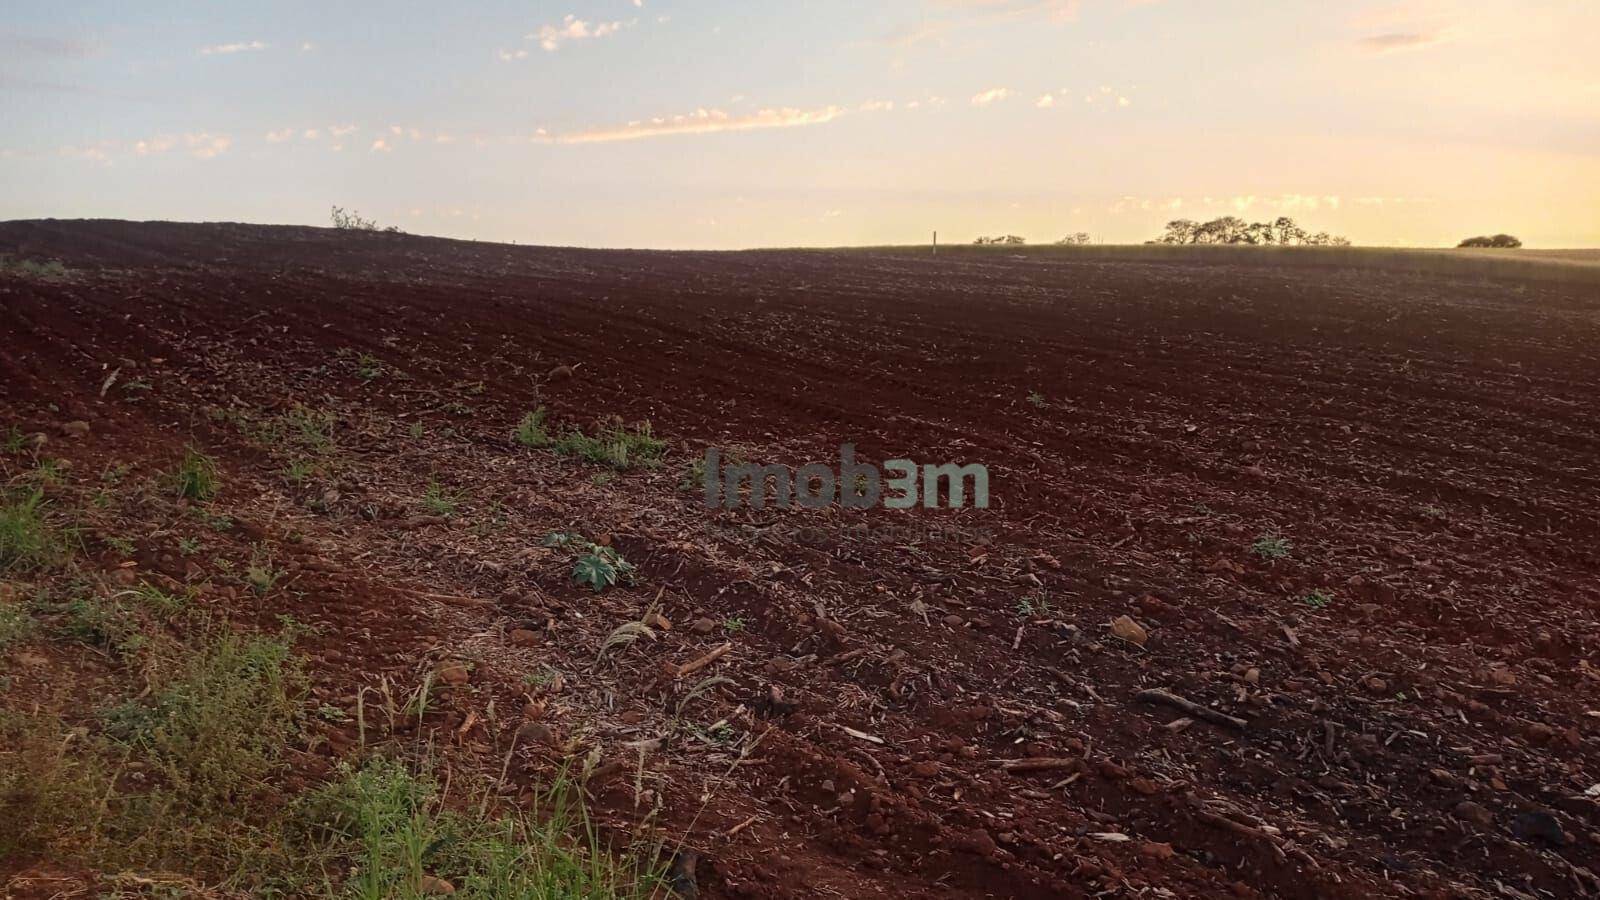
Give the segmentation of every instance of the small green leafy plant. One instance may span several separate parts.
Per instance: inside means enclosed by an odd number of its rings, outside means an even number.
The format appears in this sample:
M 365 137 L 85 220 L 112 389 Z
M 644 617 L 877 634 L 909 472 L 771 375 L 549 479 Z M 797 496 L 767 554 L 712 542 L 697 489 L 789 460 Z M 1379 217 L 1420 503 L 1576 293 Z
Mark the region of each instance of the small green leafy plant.
M 460 502 L 460 494 L 446 491 L 437 481 L 432 481 L 429 485 L 422 501 L 424 508 L 434 515 L 446 518 L 453 516 L 456 512 Z
M 1251 548 L 1251 552 L 1263 559 L 1273 561 L 1289 557 L 1293 545 L 1286 539 L 1276 535 L 1264 534 L 1256 539 Z
M 1333 602 L 1334 598 L 1332 594 L 1323 590 L 1317 589 L 1312 591 L 1303 598 L 1303 601 L 1306 605 L 1315 609 L 1323 609 L 1329 606 Z
M 594 592 L 599 593 L 621 581 L 631 581 L 636 570 L 634 566 L 623 558 L 614 548 L 591 543 L 585 552 L 578 556 L 574 564 L 573 577 L 576 582 L 589 586 Z

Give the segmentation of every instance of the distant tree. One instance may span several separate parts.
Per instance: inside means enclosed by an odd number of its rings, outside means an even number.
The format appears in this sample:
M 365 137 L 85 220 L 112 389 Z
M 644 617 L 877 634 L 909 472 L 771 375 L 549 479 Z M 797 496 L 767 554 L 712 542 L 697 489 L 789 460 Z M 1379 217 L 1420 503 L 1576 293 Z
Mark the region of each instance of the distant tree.
M 1057 245 L 1086 245 L 1091 243 L 1091 237 L 1089 233 L 1085 232 L 1077 232 L 1066 236 L 1056 242 Z
M 1195 243 L 1195 235 L 1199 227 L 1198 223 L 1187 219 L 1180 219 L 1167 222 L 1165 233 L 1156 242 L 1167 244 L 1188 244 Z
M 1235 244 L 1293 246 L 1298 245 L 1349 246 L 1347 239 L 1322 232 L 1312 235 L 1308 234 L 1289 217 L 1281 217 L 1272 222 L 1249 223 L 1237 217 L 1225 216 L 1202 223 L 1184 219 L 1170 221 L 1161 237 L 1152 243 L 1175 244 Z
M 1314 235 L 1303 238 L 1302 243 L 1308 246 L 1350 246 L 1350 241 L 1342 236 L 1330 235 L 1326 232 L 1319 232 Z
M 974 245 L 1022 245 L 1026 243 L 1025 238 L 1015 235 L 1008 235 L 988 237 L 981 236 L 974 241 Z
M 1272 243 L 1282 246 L 1288 246 L 1305 240 L 1305 233 L 1290 217 L 1282 216 L 1275 220 L 1270 227 L 1270 232 L 1273 238 Z
M 1479 236 L 1466 239 L 1457 244 L 1459 248 L 1482 248 L 1513 249 L 1522 247 L 1522 242 L 1517 238 L 1511 235 L 1502 233 L 1491 236 Z

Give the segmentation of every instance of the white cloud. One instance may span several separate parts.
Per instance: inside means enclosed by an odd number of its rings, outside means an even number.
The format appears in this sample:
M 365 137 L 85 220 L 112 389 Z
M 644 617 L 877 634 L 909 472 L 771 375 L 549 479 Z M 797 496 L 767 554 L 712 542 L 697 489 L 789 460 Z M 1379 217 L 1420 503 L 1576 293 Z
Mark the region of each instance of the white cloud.
M 784 128 L 824 124 L 846 114 L 847 110 L 837 105 L 811 109 L 785 108 L 763 109 L 755 113 L 733 115 L 719 109 L 697 109 L 693 113 L 633 121 L 621 126 L 534 137 L 537 142 L 564 144 L 582 144 L 633 140 L 674 135 L 699 134 Z
M 369 148 L 371 152 L 389 152 L 392 148 L 384 138 L 378 138 L 373 141 Z
M 267 132 L 264 139 L 270 143 L 281 143 L 291 140 L 295 135 L 295 129 L 291 128 L 285 128 Z
M 231 138 L 225 135 L 212 135 L 208 133 L 199 133 L 184 135 L 185 143 L 194 157 L 202 159 L 208 159 L 213 158 L 227 151 L 231 146 L 232 142 Z
M 143 156 L 163 153 L 171 149 L 176 142 L 172 137 L 159 136 L 137 141 L 133 146 L 133 151 L 136 155 Z
M 220 44 L 203 47 L 199 51 L 201 55 L 227 55 L 250 51 L 259 51 L 267 49 L 268 45 L 259 40 L 244 42 L 237 42 Z
M 1036 99 L 1035 106 L 1042 109 L 1047 109 L 1055 106 L 1055 97 L 1050 94 L 1045 94 Z
M 980 107 L 988 106 L 993 103 L 1003 101 L 1012 95 L 1010 88 L 1000 87 L 986 90 L 975 95 L 971 99 L 971 104 Z
M 111 159 L 111 151 L 115 146 L 108 142 L 102 142 L 98 144 L 81 147 L 67 146 L 61 147 L 59 151 L 62 156 L 101 163 L 109 163 Z
M 893 111 L 895 107 L 895 102 L 888 100 L 870 100 L 858 105 L 857 110 L 861 112 L 880 112 Z
M 538 31 L 525 36 L 530 40 L 536 40 L 543 49 L 550 52 L 558 51 L 564 44 L 575 41 L 604 38 L 612 35 L 634 23 L 618 21 L 592 23 L 568 13 L 559 25 L 544 25 Z

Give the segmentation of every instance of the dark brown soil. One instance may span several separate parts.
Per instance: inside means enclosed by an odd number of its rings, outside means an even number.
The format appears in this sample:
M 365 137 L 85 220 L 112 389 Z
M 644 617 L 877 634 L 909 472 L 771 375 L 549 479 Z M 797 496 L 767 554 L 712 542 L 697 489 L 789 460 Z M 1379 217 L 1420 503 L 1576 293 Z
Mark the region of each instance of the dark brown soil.
M 472 681 L 447 692 L 432 724 L 464 761 L 495 769 L 510 751 L 512 792 L 596 752 L 589 790 L 600 818 L 620 833 L 654 823 L 698 850 L 702 896 L 1575 896 L 1600 892 L 1592 867 L 1600 851 L 1600 293 L 1591 287 L 1448 280 L 1363 270 L 1067 262 L 1008 251 L 933 258 L 912 251 L 675 253 L 534 248 L 300 228 L 108 222 L 0 223 L 0 254 L 64 263 L 65 281 L 0 274 L 0 424 L 40 433 L 82 479 L 120 462 L 146 475 L 170 467 L 191 442 L 221 461 L 234 548 L 270 544 L 290 578 L 266 598 L 209 587 L 211 601 L 248 619 L 290 614 L 318 629 L 303 641 L 322 701 L 349 708 L 362 685 L 413 683 L 447 657 L 471 661 Z M 990 510 L 708 510 L 678 482 L 707 445 L 762 463 L 833 462 L 845 441 L 866 458 L 985 463 L 993 475 Z M 510 429 L 539 404 L 557 425 L 645 419 L 674 446 L 665 468 L 617 474 L 513 443 Z M 311 487 L 285 483 L 283 454 L 230 426 L 220 410 L 281 411 L 297 402 L 338 414 L 338 473 Z M 570 582 L 570 560 L 540 542 L 561 528 L 606 536 L 641 568 L 639 583 L 597 596 Z M 170 522 L 139 525 L 136 570 L 220 585 L 207 561 L 179 562 Z M 673 628 L 601 654 L 607 635 L 656 604 Z M 1159 688 L 1248 723 L 1235 729 L 1137 698 Z M 430 517 L 418 504 L 432 482 L 460 498 L 454 515 Z M 1116 638 L 1108 624 L 1126 615 L 1149 632 L 1143 647 Z M 671 672 L 727 641 L 732 650 L 691 676 Z M 1251 547 L 1265 535 L 1288 541 L 1288 557 L 1268 560 Z M 878 529 L 907 524 L 965 532 L 912 538 Z M 350 753 L 353 725 L 311 755 Z M 58 430 L 73 419 L 91 425 L 81 440 Z

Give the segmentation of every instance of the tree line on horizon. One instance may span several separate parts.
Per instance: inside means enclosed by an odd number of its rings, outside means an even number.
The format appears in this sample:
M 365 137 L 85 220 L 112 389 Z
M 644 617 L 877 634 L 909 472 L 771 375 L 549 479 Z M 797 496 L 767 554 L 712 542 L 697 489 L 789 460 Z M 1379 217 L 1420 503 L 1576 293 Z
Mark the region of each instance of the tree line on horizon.
M 1203 223 L 1187 219 L 1178 219 L 1168 222 L 1163 236 L 1147 243 L 1181 245 L 1204 244 L 1258 245 L 1273 246 L 1350 246 L 1350 240 L 1324 232 L 1311 233 L 1302 228 L 1291 218 L 1284 216 L 1270 222 L 1248 222 L 1235 216 L 1224 216 Z
M 1187 219 L 1170 220 L 1162 237 L 1145 243 L 1152 244 L 1230 244 L 1288 246 L 1350 246 L 1348 239 L 1323 232 L 1309 233 L 1288 217 L 1281 217 L 1271 222 L 1250 223 L 1233 216 L 1224 216 L 1203 223 Z M 972 244 L 981 246 L 1019 246 L 1027 243 L 1025 238 L 1012 234 L 992 236 L 978 236 Z M 1055 245 L 1087 245 L 1093 241 L 1088 232 L 1075 232 L 1055 241 Z

